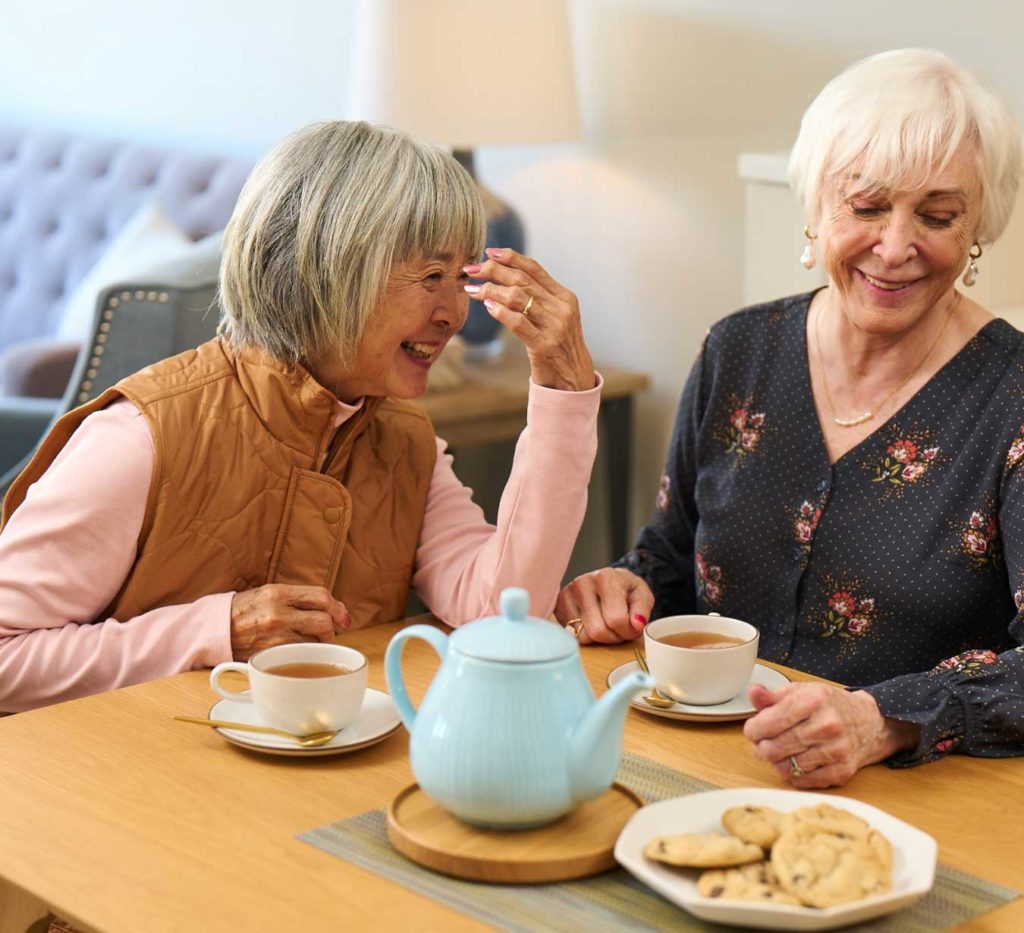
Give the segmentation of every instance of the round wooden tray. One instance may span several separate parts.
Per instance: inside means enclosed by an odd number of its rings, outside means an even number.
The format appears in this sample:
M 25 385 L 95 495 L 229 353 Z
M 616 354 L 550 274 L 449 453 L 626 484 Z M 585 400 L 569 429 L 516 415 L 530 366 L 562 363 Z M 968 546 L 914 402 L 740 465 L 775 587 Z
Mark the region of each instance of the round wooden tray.
M 387 814 L 388 837 L 395 848 L 413 861 L 442 873 L 465 879 L 509 884 L 551 882 L 586 877 L 615 867 L 614 846 L 622 827 L 643 803 L 632 791 L 617 783 L 604 793 L 544 827 L 526 830 L 496 830 L 484 829 L 464 823 L 431 799 L 414 783 L 400 792 L 390 804 Z

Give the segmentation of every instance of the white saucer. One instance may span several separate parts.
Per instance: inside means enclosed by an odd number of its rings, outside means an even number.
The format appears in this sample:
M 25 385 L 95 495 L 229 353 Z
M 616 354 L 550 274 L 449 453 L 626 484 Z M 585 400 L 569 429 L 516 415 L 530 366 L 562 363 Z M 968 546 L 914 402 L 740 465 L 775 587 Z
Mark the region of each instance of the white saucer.
M 725 721 L 746 719 L 753 715 L 756 711 L 749 701 L 747 694 L 749 685 L 757 683 L 773 691 L 790 680 L 786 675 L 758 662 L 750 679 L 736 697 L 724 703 L 705 706 L 685 704 L 677 702 L 670 707 L 660 709 L 647 705 L 639 695 L 631 703 L 632 707 L 655 716 L 686 721 Z M 612 687 L 624 677 L 639 670 L 637 661 L 629 661 L 613 669 L 606 677 L 607 686 Z
M 215 730 L 232 743 L 251 750 L 269 754 L 301 757 L 335 755 L 354 751 L 384 740 L 399 728 L 401 720 L 390 696 L 386 693 L 368 688 L 359 714 L 354 722 L 342 730 L 326 745 L 307 749 L 282 736 L 239 731 L 220 727 Z M 265 725 L 254 706 L 249 703 L 223 699 L 212 705 L 207 718 L 252 725 Z

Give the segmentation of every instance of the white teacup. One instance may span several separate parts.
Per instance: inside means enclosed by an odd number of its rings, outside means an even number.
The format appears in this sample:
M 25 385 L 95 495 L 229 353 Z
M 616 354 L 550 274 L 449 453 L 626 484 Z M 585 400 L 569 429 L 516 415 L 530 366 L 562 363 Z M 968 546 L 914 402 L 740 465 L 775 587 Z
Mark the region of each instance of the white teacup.
M 368 664 L 365 656 L 354 648 L 328 643 L 297 643 L 270 647 L 257 652 L 246 662 L 225 662 L 217 665 L 210 673 L 210 686 L 225 699 L 253 703 L 265 724 L 299 735 L 306 735 L 321 731 L 338 731 L 353 722 L 360 711 L 367 686 Z M 285 665 L 331 665 L 344 671 L 326 676 L 301 676 L 271 672 Z M 229 691 L 219 684 L 219 678 L 225 671 L 239 671 L 248 677 L 250 689 L 242 691 Z
M 751 677 L 757 657 L 759 633 L 754 626 L 736 619 L 714 615 L 680 615 L 661 618 L 648 624 L 644 631 L 645 653 L 650 672 L 657 682 L 658 690 L 678 702 L 693 705 L 712 705 L 726 702 L 739 694 Z M 663 641 L 667 637 L 685 637 L 682 633 L 707 633 L 733 640 L 725 646 L 710 644 L 704 647 L 683 647 Z

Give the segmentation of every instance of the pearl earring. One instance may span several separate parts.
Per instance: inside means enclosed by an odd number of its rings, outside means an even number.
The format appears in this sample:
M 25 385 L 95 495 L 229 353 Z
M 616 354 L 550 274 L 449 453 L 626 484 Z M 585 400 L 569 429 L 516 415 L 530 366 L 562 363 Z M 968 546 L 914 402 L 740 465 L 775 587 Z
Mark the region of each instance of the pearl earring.
M 976 283 L 979 273 L 979 271 L 976 260 L 981 257 L 983 251 L 979 243 L 975 242 L 969 251 L 969 262 L 963 275 L 962 281 L 965 286 L 970 287 Z
M 810 270 L 815 266 L 817 261 L 813 246 L 813 242 L 817 239 L 817 236 L 811 233 L 808 227 L 804 226 L 804 235 L 807 240 L 800 257 L 800 262 L 806 270 Z

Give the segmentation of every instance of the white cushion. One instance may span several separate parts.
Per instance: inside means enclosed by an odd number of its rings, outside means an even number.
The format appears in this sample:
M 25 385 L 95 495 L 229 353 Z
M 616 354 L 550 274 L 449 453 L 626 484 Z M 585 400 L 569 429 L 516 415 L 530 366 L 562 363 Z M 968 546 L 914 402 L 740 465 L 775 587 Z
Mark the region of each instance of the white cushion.
M 111 242 L 99 260 L 77 287 L 67 302 L 56 335 L 58 339 L 84 341 L 90 337 L 99 293 L 106 287 L 134 279 L 143 270 L 164 262 L 182 258 L 193 245 L 187 236 L 165 213 L 158 203 L 150 202 L 140 208 Z

